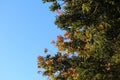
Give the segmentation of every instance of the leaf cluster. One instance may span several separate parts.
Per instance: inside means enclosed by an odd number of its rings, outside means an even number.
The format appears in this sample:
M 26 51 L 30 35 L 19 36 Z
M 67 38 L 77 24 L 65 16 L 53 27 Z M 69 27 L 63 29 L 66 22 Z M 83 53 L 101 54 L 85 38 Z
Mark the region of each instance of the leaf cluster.
M 55 23 L 59 29 L 64 30 L 65 30 L 64 36 L 59 35 L 58 34 L 57 39 L 54 43 L 57 49 L 58 47 L 58 52 L 54 55 L 56 56 L 47 55 L 46 57 L 38 56 L 38 67 L 44 69 L 43 74 L 43 75 L 48 76 L 53 80 L 119 80 L 120 78 L 120 0 L 43 0 L 43 2 L 51 2 L 50 10 L 54 12 L 56 11 L 59 13 L 63 13 L 56 17 Z M 62 11 L 64 12 L 59 12 Z

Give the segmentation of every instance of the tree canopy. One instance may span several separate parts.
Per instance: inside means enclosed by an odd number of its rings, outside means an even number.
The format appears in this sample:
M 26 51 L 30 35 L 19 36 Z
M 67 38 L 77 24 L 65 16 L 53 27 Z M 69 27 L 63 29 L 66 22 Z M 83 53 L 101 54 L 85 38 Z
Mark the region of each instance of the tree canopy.
M 44 3 L 51 3 L 50 10 L 57 13 L 58 14 L 56 17 L 55 23 L 59 29 L 63 30 L 65 31 L 64 36 L 58 35 L 56 41 L 52 41 L 53 44 L 58 48 L 58 52 L 53 56 L 52 57 L 49 53 L 46 57 L 38 56 L 38 68 L 41 68 L 45 70 L 41 73 L 44 74 L 42 75 L 49 76 L 51 80 L 119 80 L 120 78 L 120 0 L 43 0 Z M 47 52 L 47 48 L 46 50 L 43 52 Z

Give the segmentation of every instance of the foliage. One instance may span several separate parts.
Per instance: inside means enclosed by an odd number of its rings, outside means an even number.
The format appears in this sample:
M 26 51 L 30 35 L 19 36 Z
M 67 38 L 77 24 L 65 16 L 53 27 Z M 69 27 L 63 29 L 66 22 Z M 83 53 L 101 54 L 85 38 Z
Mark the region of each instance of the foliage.
M 56 80 L 120 80 L 120 0 L 60 0 L 43 0 L 44 3 L 48 2 L 52 3 L 50 7 L 50 10 L 59 14 L 56 18 L 55 23 L 61 30 L 65 30 L 64 36 L 58 35 L 57 37 L 57 41 L 52 41 L 53 44 L 57 47 L 59 51 L 54 55 L 56 56 L 47 55 L 46 57 L 38 56 L 38 68 L 43 68 L 44 70 L 42 74 L 51 78 L 49 79 Z

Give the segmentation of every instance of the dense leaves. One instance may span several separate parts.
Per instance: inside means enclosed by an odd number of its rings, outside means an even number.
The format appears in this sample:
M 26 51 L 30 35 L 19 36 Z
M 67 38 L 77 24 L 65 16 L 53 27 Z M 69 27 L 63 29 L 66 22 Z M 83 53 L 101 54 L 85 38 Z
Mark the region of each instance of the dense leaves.
M 56 18 L 55 23 L 58 27 L 60 29 L 65 31 L 64 35 L 63 36 L 59 35 L 58 34 L 57 39 L 58 40 L 50 42 L 53 44 L 58 48 L 58 52 L 53 56 L 52 56 L 48 54 L 46 57 L 38 56 L 38 68 L 41 68 L 45 70 L 41 73 L 44 74 L 42 75 L 49 76 L 51 80 L 119 80 L 120 78 L 120 0 L 43 0 L 44 3 L 48 2 L 52 3 L 50 7 L 50 10 L 57 13 L 58 15 Z M 46 53 L 48 50 L 45 48 L 44 52 Z

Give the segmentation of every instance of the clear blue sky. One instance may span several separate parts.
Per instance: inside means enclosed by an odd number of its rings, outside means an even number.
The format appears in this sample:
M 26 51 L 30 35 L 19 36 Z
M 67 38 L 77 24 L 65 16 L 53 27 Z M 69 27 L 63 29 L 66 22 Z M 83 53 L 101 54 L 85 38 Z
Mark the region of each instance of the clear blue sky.
M 50 12 L 48 6 L 48 4 L 43 4 L 41 0 L 0 0 L 0 80 L 47 80 L 41 76 L 42 75 L 37 74 L 38 69 L 37 66 L 37 56 L 40 55 L 44 55 L 43 51 L 45 47 L 49 49 L 51 53 L 53 52 L 54 54 L 55 50 L 55 47 L 49 43 L 53 40 L 56 39 L 56 36 L 62 33 L 54 24 L 55 17 L 55 13 Z

